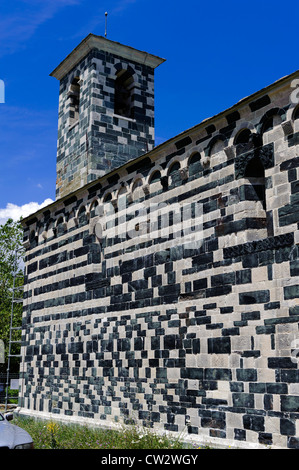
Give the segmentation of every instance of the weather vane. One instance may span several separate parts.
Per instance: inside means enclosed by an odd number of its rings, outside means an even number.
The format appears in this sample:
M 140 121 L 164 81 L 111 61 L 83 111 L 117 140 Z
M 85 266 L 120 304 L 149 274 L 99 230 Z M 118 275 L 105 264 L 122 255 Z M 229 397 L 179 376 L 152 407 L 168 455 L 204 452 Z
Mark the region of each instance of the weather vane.
M 107 37 L 107 20 L 108 12 L 105 12 L 105 37 Z

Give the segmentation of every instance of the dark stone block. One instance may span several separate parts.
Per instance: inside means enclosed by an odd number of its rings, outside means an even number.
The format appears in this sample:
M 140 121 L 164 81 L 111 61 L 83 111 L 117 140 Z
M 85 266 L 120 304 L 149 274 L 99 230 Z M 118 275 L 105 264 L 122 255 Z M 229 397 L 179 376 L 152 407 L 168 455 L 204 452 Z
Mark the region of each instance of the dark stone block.
M 230 354 L 231 352 L 231 344 L 230 337 L 220 337 L 216 338 L 208 338 L 208 353 L 223 354 Z
M 199 354 L 200 352 L 200 339 L 193 339 L 192 342 L 192 353 L 195 354 Z
M 293 233 L 289 233 L 285 234 L 272 237 L 268 237 L 268 238 L 243 244 L 225 248 L 223 250 L 224 259 L 235 258 L 249 254 L 255 254 L 264 251 L 268 250 L 272 250 L 287 246 L 290 246 L 294 244 L 294 237 Z
M 288 146 L 290 147 L 298 144 L 299 142 L 299 132 L 292 134 L 288 136 Z
M 135 338 L 134 339 L 134 350 L 144 350 L 144 337 L 140 336 Z
M 169 261 L 170 261 L 170 252 L 169 250 L 165 250 L 160 252 L 155 253 L 155 258 L 154 256 L 155 262 L 156 265 L 162 264 L 164 264 Z
M 200 279 L 193 281 L 193 288 L 196 292 L 198 290 L 205 289 L 207 286 L 207 278 L 202 278 L 204 279 Z
M 201 418 L 201 425 L 204 429 L 206 427 L 210 428 L 225 429 L 226 427 L 225 415 L 224 413 L 212 412 L 212 413 L 211 417 L 205 417 Z
M 164 338 L 164 349 L 175 349 L 176 347 L 176 335 L 165 335 Z
M 156 274 L 156 267 L 154 266 L 147 268 L 144 269 L 144 278 L 147 279 L 150 277 L 155 276 Z
M 260 303 L 265 303 L 269 302 L 270 298 L 270 294 L 268 290 L 264 290 L 260 291 L 256 291 L 244 293 L 240 293 L 239 296 L 239 301 L 240 305 L 246 305 Z
M 222 286 L 214 287 L 206 289 L 206 296 L 207 298 L 210 297 L 220 296 L 229 294 L 232 290 L 232 286 L 230 285 L 224 285 L 226 286 Z
M 152 336 L 151 339 L 151 349 L 154 350 L 160 350 L 160 337 L 158 336 Z
M 148 157 L 145 158 L 140 160 L 133 164 L 128 166 L 126 169 L 128 174 L 132 173 L 136 171 L 144 171 L 145 168 L 150 168 L 152 164 L 151 159 Z
M 241 313 L 241 317 L 242 321 L 255 320 L 259 320 L 260 318 L 260 312 L 258 311 L 252 311 L 248 312 L 245 312 Z
M 250 283 L 252 282 L 251 271 L 250 269 L 243 269 L 245 270 L 236 271 L 236 284 L 243 284 Z
M 273 444 L 272 435 L 271 433 L 267 433 L 261 432 L 260 431 L 258 439 L 260 444 L 269 445 Z
M 268 358 L 268 367 L 274 369 L 288 369 L 297 368 L 297 364 L 293 362 L 292 361 L 290 357 L 272 357 Z
M 281 411 L 290 412 L 299 412 L 299 396 L 282 395 L 280 398 L 281 400 Z
M 235 122 L 240 119 L 240 115 L 238 111 L 233 111 L 235 112 L 232 112 L 227 115 L 226 114 L 226 119 L 229 125 L 230 124 L 231 124 Z
M 56 354 L 65 354 L 66 352 L 66 344 L 64 343 L 60 344 L 57 344 L 56 347 Z
M 264 96 L 250 103 L 249 106 L 251 110 L 252 111 L 256 111 L 262 108 L 271 103 L 271 101 L 268 95 L 264 95 Z
M 295 211 L 295 207 L 292 205 L 288 205 L 278 210 L 279 218 L 279 224 L 280 226 L 284 226 L 296 223 L 299 221 L 299 210 Z M 291 212 L 287 214 L 286 213 L 287 211 Z
M 38 266 L 37 260 L 36 262 L 34 262 L 29 265 L 28 264 L 27 273 L 28 275 L 31 274 L 37 270 Z
M 299 259 L 297 259 L 295 260 L 290 262 L 290 270 L 291 276 L 299 276 Z
M 228 273 L 220 274 L 212 276 L 211 279 L 211 286 L 213 287 L 217 286 L 221 286 L 229 284 L 235 284 L 235 274 L 234 272 L 230 272 Z
M 233 406 L 237 408 L 254 408 L 254 396 L 253 394 L 245 393 L 233 393 L 232 396 L 233 402 Z
M 234 437 L 236 440 L 245 441 L 246 439 L 246 431 L 244 430 L 235 428 L 234 431 Z
M 243 418 L 243 424 L 245 429 L 249 429 L 252 431 L 263 431 L 265 430 L 264 417 L 262 416 L 248 415 L 244 415 Z
M 162 275 L 153 275 L 152 278 L 152 287 L 156 287 L 161 286 L 162 282 Z
M 178 297 L 180 293 L 180 284 L 173 284 L 175 285 L 160 286 L 158 290 L 160 296 L 174 295 L 174 296 Z
M 274 394 L 287 394 L 288 392 L 288 387 L 286 383 L 267 383 L 266 385 L 267 393 Z
M 223 336 L 230 336 L 239 335 L 240 333 L 240 329 L 237 327 L 233 327 L 229 328 L 223 328 L 221 333 L 222 333 Z
M 252 393 L 261 393 L 265 394 L 266 392 L 266 384 L 264 383 L 250 383 L 249 386 L 249 392 Z
M 234 310 L 234 308 L 232 307 L 220 307 L 220 313 L 223 314 L 232 313 Z
M 299 449 L 299 438 L 295 437 L 289 437 L 287 446 L 289 447 L 287 448 L 298 449 Z
M 296 157 L 285 161 L 280 164 L 280 171 L 284 171 L 292 169 L 299 167 L 299 157 Z
M 180 140 L 175 143 L 176 147 L 178 150 L 192 143 L 192 141 L 190 137 L 188 136 Z
M 289 314 L 290 316 L 294 315 L 299 316 L 299 305 L 297 305 L 295 306 L 290 308 L 289 310 Z
M 170 248 L 170 252 L 169 256 L 171 261 L 175 261 L 179 260 L 183 258 L 183 246 L 178 246 Z
M 73 342 L 68 344 L 68 352 L 72 354 L 82 354 L 83 352 L 83 346 L 84 346 L 83 342 Z
M 257 258 L 256 254 L 248 254 L 242 258 L 242 264 L 243 268 L 248 268 L 257 267 L 258 265 L 258 256 Z
M 181 378 L 186 379 L 193 379 L 202 380 L 203 378 L 203 369 L 199 368 L 181 368 Z
M 299 298 L 299 285 L 296 285 L 292 286 L 288 286 L 284 287 L 284 299 L 286 300 L 290 299 Z
M 280 303 L 279 301 L 277 302 L 269 302 L 269 303 L 264 305 L 264 309 L 267 310 L 276 310 L 280 308 Z
M 271 334 L 275 333 L 275 326 L 269 325 L 265 325 L 267 326 L 257 326 L 256 329 L 256 334 Z
M 210 253 L 204 253 L 196 256 L 192 258 L 192 264 L 193 266 L 196 265 L 208 264 L 213 262 L 213 254 L 212 252 Z
M 246 381 L 253 382 L 257 380 L 257 373 L 256 369 L 237 369 L 237 380 L 242 382 Z
M 43 344 L 41 347 L 41 353 L 42 355 L 46 355 L 53 354 L 53 345 L 49 344 Z

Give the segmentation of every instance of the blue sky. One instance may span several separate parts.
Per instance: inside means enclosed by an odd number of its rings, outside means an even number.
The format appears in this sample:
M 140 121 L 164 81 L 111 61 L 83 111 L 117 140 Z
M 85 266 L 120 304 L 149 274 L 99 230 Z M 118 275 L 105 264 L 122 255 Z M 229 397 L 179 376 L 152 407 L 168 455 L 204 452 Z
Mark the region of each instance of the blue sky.
M 18 218 L 21 214 L 27 215 L 55 198 L 58 91 L 59 82 L 48 74 L 89 34 L 105 35 L 105 11 L 108 11 L 107 38 L 165 58 L 166 62 L 156 69 L 155 88 L 156 145 L 164 141 L 231 106 L 244 97 L 299 69 L 298 42 L 298 22 L 299 0 L 280 1 L 276 0 L 226 1 L 166 0 L 17 0 L 10 2 L 0 0 L 0 78 L 5 83 L 5 103 L 0 103 L 0 224 L 9 217 Z

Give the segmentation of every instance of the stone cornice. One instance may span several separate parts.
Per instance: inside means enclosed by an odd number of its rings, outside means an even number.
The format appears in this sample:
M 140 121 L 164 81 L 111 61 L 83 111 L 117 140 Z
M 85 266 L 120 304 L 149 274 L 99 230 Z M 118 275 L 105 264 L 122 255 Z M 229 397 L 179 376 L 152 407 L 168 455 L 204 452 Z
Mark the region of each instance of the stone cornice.
M 50 75 L 60 80 L 88 54 L 92 49 L 96 49 L 120 56 L 127 59 L 150 67 L 155 68 L 164 62 L 166 60 L 159 57 L 133 48 L 129 46 L 126 46 L 114 41 L 109 40 L 101 36 L 97 36 L 93 34 L 89 34 L 50 74 Z

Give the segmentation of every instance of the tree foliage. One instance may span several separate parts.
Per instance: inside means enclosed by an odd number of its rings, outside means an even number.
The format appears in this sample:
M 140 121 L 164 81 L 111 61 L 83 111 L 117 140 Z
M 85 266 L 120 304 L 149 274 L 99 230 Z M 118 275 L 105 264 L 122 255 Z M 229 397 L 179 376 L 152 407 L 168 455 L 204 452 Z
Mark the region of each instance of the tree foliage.
M 23 259 L 24 253 L 22 246 L 23 231 L 20 221 L 15 222 L 10 218 L 4 225 L 0 225 L 0 340 L 4 341 L 5 351 L 5 364 L 0 364 L 0 372 L 5 372 L 7 367 L 8 352 L 9 348 L 10 324 L 12 305 L 12 295 L 15 299 L 22 298 L 22 294 L 21 287 L 24 281 L 23 272 Z M 13 326 L 21 326 L 22 316 L 22 303 L 13 303 Z M 17 330 L 13 330 L 12 340 L 21 340 L 21 332 Z M 20 347 L 16 344 L 12 344 L 11 354 L 18 354 Z M 11 369 L 18 369 L 17 361 L 11 361 Z M 16 288 L 13 290 L 13 285 Z

